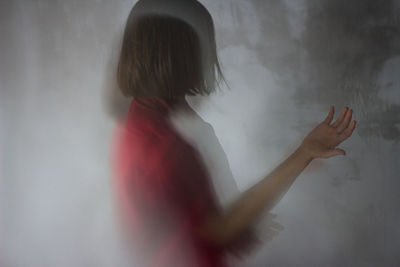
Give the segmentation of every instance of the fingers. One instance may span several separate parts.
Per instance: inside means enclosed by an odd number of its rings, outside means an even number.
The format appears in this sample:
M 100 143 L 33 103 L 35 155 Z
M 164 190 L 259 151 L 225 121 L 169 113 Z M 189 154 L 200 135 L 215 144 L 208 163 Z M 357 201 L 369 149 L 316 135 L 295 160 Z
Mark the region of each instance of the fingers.
M 339 134 L 341 133 L 348 127 L 352 117 L 352 111 L 353 113 L 352 109 L 351 109 L 347 111 L 345 117 L 341 123 L 339 125 L 336 130 Z
M 334 106 L 330 106 L 330 109 L 328 114 L 326 118 L 323 122 L 324 123 L 329 125 L 331 122 L 334 116 Z
M 335 127 L 339 126 L 345 117 L 346 114 L 348 110 L 348 107 L 344 107 L 346 108 L 343 108 L 341 113 L 335 122 L 330 126 Z
M 354 130 L 356 125 L 356 121 L 354 120 L 353 120 L 350 125 L 341 135 L 342 139 L 345 139 L 351 136 Z

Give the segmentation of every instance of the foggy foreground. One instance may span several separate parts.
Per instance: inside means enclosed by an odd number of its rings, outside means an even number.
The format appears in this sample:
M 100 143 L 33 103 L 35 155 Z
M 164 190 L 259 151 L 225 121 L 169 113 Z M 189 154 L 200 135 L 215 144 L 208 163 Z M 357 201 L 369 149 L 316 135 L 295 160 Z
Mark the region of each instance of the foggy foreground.
M 226 88 L 208 98 L 189 98 L 189 102 L 208 126 L 191 117 L 173 116 L 174 124 L 201 153 L 214 180 L 214 187 L 223 206 L 271 170 L 291 152 L 308 131 L 320 121 L 330 105 L 335 105 L 337 111 L 348 105 L 355 110 L 358 127 L 350 140 L 340 146 L 348 152 L 347 156 L 315 161 L 304 171 L 274 210 L 257 227 L 262 245 L 236 264 L 240 266 L 396 266 L 400 264 L 399 195 L 400 83 L 398 72 L 400 61 L 399 1 L 318 1 L 273 1 L 201 1 L 214 17 L 219 56 L 231 90 Z M 128 101 L 115 100 L 118 105 L 110 105 L 107 93 L 110 87 L 115 86 L 113 74 L 118 50 L 118 42 L 128 13 L 134 2 L 108 1 L 55 2 L 51 1 L 1 1 L 0 9 L 1 48 L 0 53 L 0 135 L 1 139 L 0 216 L 0 266 L 132 266 L 131 248 L 125 244 L 118 217 L 110 158 L 116 129 Z

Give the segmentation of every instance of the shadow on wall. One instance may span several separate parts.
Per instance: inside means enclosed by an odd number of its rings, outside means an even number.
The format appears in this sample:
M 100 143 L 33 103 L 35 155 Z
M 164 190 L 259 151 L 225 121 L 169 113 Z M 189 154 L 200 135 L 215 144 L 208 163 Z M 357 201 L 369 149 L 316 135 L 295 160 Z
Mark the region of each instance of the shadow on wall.
M 379 78 L 387 61 L 400 55 L 400 6 L 394 1 L 357 0 L 351 1 L 342 0 L 304 1 L 306 14 L 302 31 L 298 38 L 291 37 L 291 26 L 289 22 L 290 15 L 284 1 L 268 1 L 253 0 L 252 3 L 265 33 L 257 43 L 247 40 L 251 48 L 255 49 L 261 64 L 265 66 L 276 75 L 277 82 L 285 89 L 289 80 L 294 80 L 296 87 L 295 102 L 300 108 L 312 103 L 317 103 L 323 107 L 335 103 L 352 106 L 358 113 L 358 134 L 366 141 L 370 137 L 380 137 L 390 141 L 400 141 L 400 132 L 398 126 L 400 122 L 400 103 L 392 100 L 390 102 L 380 97 L 380 90 L 394 90 L 398 84 L 387 81 L 382 82 Z M 397 94 L 394 99 L 399 99 Z
M 400 122 L 400 103 L 388 104 L 379 97 L 378 93 L 384 85 L 378 83 L 378 78 L 386 61 L 400 54 L 400 8 L 396 7 L 394 1 L 349 1 L 341 0 L 339 1 L 325 1 L 319 6 L 308 5 L 309 15 L 306 24 L 306 31 L 302 38 L 302 42 L 309 55 L 307 68 L 311 79 L 316 81 L 315 86 L 311 88 L 301 90 L 296 97 L 312 95 L 317 96 L 318 100 L 326 103 L 332 98 L 350 99 L 355 108 L 361 113 L 358 132 L 361 137 L 377 136 L 389 140 L 400 140 L 400 130 L 394 125 Z M 317 92 L 321 88 L 326 88 L 323 94 Z M 325 91 L 332 92 L 326 95 Z

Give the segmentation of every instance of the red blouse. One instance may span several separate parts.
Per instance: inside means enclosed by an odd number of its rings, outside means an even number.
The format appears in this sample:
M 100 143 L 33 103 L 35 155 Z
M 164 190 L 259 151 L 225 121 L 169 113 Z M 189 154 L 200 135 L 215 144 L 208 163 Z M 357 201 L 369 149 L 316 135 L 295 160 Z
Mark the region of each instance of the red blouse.
M 172 106 L 160 98 L 148 98 L 146 99 L 136 99 L 132 101 L 127 117 L 117 136 L 114 156 L 115 178 L 118 199 L 126 228 L 135 246 L 136 255 L 140 260 L 140 266 L 205 266 L 226 266 L 224 262 L 224 250 L 201 239 L 196 231 L 207 216 L 218 209 L 213 189 L 206 169 L 201 160 L 198 152 L 180 136 L 169 121 L 168 114 L 171 110 Z

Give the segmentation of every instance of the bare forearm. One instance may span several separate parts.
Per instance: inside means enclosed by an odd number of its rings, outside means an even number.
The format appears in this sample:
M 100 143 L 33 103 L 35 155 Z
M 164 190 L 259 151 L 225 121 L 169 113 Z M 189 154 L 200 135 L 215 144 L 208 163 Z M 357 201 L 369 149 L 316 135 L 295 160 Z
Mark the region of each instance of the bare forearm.
M 228 243 L 232 240 L 240 233 L 254 223 L 257 218 L 264 212 L 270 210 L 287 190 L 298 176 L 313 159 L 300 147 L 268 175 L 255 185 L 246 191 L 225 212 L 211 219 L 205 227 L 205 231 L 209 233 L 216 241 L 224 244 Z
M 336 147 L 342 142 L 351 136 L 356 126 L 356 121 L 351 121 L 353 111 L 347 107 L 344 108 L 336 121 L 332 123 L 334 115 L 334 106 L 331 106 L 328 114 L 324 121 L 318 124 L 303 140 L 300 147 L 268 175 L 258 183 L 240 196 L 239 198 L 225 213 L 217 215 L 207 221 L 201 231 L 205 237 L 217 243 L 223 244 L 227 244 L 233 240 L 236 236 L 255 221 L 262 212 L 271 209 L 276 202 L 287 190 L 296 178 L 314 158 L 327 158 L 339 155 L 345 155 L 345 151 Z

